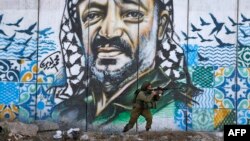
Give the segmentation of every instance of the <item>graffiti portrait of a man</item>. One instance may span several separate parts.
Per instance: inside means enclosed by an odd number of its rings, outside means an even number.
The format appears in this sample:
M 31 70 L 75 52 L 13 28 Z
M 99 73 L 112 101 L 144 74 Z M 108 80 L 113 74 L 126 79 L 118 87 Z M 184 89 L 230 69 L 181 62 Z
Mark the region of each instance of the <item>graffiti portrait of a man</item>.
M 199 93 L 199 89 L 193 86 L 188 73 L 183 50 L 177 45 L 173 39 L 174 34 L 173 27 L 173 5 L 172 0 L 88 0 L 67 0 L 61 25 L 60 39 L 65 67 L 66 83 L 63 85 L 59 85 L 54 88 L 57 106 L 54 108 L 60 119 L 68 122 L 77 121 L 81 121 L 92 124 L 104 125 L 116 120 L 122 120 L 126 121 L 125 116 L 121 117 L 121 113 L 127 114 L 131 108 L 135 90 L 140 87 L 145 80 L 150 81 L 154 87 L 160 86 L 168 88 L 159 102 L 156 112 L 175 101 L 182 102 L 187 104 L 191 101 L 193 96 Z

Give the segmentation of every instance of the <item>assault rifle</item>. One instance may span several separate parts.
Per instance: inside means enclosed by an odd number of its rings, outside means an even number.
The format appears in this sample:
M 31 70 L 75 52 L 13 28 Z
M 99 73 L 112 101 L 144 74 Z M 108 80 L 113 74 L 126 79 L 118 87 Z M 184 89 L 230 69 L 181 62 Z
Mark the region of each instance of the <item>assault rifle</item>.
M 163 93 L 164 95 L 164 91 L 169 89 L 166 88 L 159 87 L 151 89 L 151 91 L 156 91 L 157 93 L 158 94 L 154 96 L 153 99 L 156 101 L 158 101 L 162 95 Z M 159 91 L 162 91 L 162 93 L 159 93 Z
M 166 88 L 159 87 L 151 89 L 151 91 L 160 91 L 158 90 L 164 91 L 168 89 Z

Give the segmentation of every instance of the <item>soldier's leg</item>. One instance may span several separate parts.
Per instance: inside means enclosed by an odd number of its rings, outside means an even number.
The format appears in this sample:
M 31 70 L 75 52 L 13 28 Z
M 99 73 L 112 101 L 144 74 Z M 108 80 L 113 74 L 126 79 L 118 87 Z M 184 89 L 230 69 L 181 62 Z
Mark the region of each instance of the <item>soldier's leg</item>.
M 146 124 L 146 128 L 147 132 L 151 127 L 152 121 L 152 115 L 150 109 L 144 109 L 142 112 L 142 116 L 145 118 L 147 123 Z
M 129 122 L 124 128 L 123 132 L 126 132 L 132 128 L 133 128 L 133 127 L 141 113 L 141 109 L 139 108 L 133 108 L 131 112 L 131 114 Z

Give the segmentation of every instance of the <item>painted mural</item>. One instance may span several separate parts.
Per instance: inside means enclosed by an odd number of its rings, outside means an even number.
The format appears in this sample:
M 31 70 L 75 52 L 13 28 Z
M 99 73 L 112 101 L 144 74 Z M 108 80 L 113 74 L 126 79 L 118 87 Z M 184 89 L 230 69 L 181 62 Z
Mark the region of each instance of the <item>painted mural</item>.
M 101 0 L 60 0 L 26 1 L 18 5 L 0 0 L 1 5 L 0 16 L 0 120 L 19 120 L 27 123 L 31 123 L 36 120 L 48 120 L 62 124 L 81 127 L 87 130 L 121 131 L 129 119 L 135 92 L 140 87 L 144 81 L 150 81 L 154 87 L 159 87 L 167 88 L 161 98 L 157 103 L 157 108 L 152 110 L 153 116 L 152 130 L 159 130 L 169 129 L 176 130 L 184 130 L 207 131 L 222 130 L 224 124 L 249 124 L 249 66 L 250 12 L 248 12 L 246 0 L 213 0 L 216 5 L 211 6 L 211 0 Z M 134 130 L 144 130 L 145 119 L 140 117 Z M 226 4 L 223 9 L 217 8 Z M 17 14 L 13 15 L 13 8 Z

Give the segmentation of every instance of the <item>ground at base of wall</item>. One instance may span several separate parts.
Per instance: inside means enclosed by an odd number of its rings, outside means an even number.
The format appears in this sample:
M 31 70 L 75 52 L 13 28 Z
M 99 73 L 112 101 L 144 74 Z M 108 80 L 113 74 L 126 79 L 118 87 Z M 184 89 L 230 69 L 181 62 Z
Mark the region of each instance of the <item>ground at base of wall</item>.
M 96 141 L 223 141 L 223 132 L 195 132 L 187 131 L 189 132 L 181 131 L 173 131 L 169 130 L 161 131 L 143 131 L 135 132 L 135 130 L 131 130 L 125 133 L 121 132 L 94 132 L 90 131 L 86 132 L 79 128 L 71 128 L 68 130 L 65 126 L 65 130 L 63 127 L 54 126 L 57 128 L 45 128 L 48 130 L 42 130 L 41 125 L 38 131 L 38 126 L 34 124 L 23 124 L 19 122 L 5 122 L 1 124 L 0 121 L 0 141 L 72 141 L 77 140 L 77 141 L 81 140 Z M 26 128 L 20 128 L 24 126 Z M 46 125 L 45 123 L 42 124 Z
M 223 141 L 223 133 L 221 132 L 192 132 L 172 131 L 163 131 L 159 132 L 151 131 L 147 132 L 145 131 L 143 132 L 137 132 L 117 133 L 111 133 L 91 132 L 81 132 L 79 136 L 75 140 L 79 140 L 98 141 Z M 32 140 L 39 141 L 57 141 L 55 140 L 62 141 L 74 141 L 74 140 L 67 137 L 63 137 L 59 139 L 53 139 L 53 135 L 55 135 L 56 131 L 51 131 L 49 132 L 41 132 L 37 134 L 37 136 L 32 139 L 29 140 L 32 141 Z

